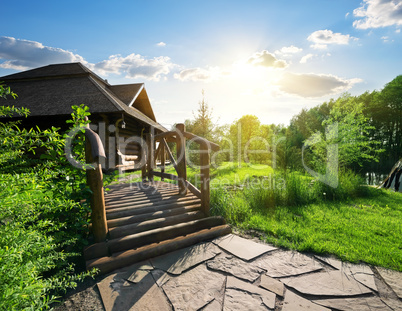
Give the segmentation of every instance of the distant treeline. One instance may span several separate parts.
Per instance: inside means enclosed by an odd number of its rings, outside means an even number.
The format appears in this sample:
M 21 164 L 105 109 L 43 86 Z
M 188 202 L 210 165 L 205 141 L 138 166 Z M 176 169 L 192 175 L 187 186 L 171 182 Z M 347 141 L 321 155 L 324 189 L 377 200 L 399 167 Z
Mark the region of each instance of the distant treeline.
M 337 144 L 339 165 L 341 168 L 350 169 L 361 174 L 371 173 L 378 174 L 387 174 L 398 159 L 402 157 L 402 74 L 385 85 L 381 91 L 366 92 L 358 96 L 352 96 L 348 93 L 342 94 L 339 98 L 330 100 L 310 109 L 304 109 L 292 118 L 289 126 L 271 124 L 267 125 L 262 124 L 256 116 L 246 115 L 229 125 L 217 126 L 213 120 L 213 112 L 203 98 L 193 120 L 185 120 L 187 130 L 220 144 L 222 150 L 219 155 L 214 158 L 220 161 L 246 161 L 268 164 L 284 170 L 303 170 L 302 155 L 303 146 L 309 145 L 304 151 L 304 163 L 309 166 L 319 171 L 325 168 L 328 146 Z

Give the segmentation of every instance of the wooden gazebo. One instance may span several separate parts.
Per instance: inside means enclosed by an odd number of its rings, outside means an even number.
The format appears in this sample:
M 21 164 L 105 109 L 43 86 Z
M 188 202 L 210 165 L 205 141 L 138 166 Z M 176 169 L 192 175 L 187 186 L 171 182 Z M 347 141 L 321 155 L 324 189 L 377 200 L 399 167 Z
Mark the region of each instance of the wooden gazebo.
M 119 85 L 110 85 L 107 80 L 101 78 L 89 69 L 80 63 L 67 63 L 65 64 L 54 64 L 1 77 L 0 80 L 10 87 L 19 96 L 14 100 L 0 100 L 1 104 L 28 108 L 30 112 L 29 118 L 21 118 L 22 126 L 29 128 L 38 126 L 42 128 L 58 127 L 64 130 L 68 128 L 66 122 L 70 117 L 72 110 L 71 106 L 84 104 L 89 107 L 91 126 L 99 135 L 105 148 L 106 158 L 102 164 L 103 169 L 114 169 L 118 167 L 125 169 L 133 168 L 134 161 L 139 161 L 140 147 L 137 142 L 126 143 L 131 137 L 141 137 L 145 138 L 145 134 L 150 132 L 151 126 L 157 134 L 167 130 L 157 122 L 144 85 L 140 83 Z

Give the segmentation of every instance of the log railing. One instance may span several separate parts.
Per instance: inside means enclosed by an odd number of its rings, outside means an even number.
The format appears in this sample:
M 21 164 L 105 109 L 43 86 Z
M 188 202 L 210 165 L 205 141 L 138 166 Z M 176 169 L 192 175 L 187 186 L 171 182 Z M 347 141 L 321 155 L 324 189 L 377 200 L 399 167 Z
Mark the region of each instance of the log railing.
M 202 210 L 206 215 L 209 215 L 210 201 L 210 151 L 219 151 L 219 146 L 205 139 L 185 131 L 185 124 L 176 124 L 176 130 L 154 135 L 153 130 L 147 135 L 146 147 L 142 149 L 142 157 L 145 157 L 146 161 L 141 160 L 142 179 L 153 181 L 154 176 L 160 177 L 162 180 L 166 179 L 177 180 L 180 194 L 186 194 L 188 190 L 200 199 Z M 96 242 L 106 241 L 108 231 L 103 186 L 103 176 L 99 157 L 105 157 L 105 155 L 101 140 L 97 134 L 88 128 L 85 128 L 86 146 L 86 162 L 92 164 L 92 168 L 87 170 L 87 181 L 92 193 L 91 200 L 92 218 L 92 229 L 94 236 Z M 200 156 L 200 190 L 187 180 L 186 159 L 186 140 L 199 144 L 200 148 L 199 152 Z M 171 165 L 175 168 L 177 175 L 165 173 L 165 168 L 166 160 L 170 161 Z M 176 142 L 176 160 L 169 147 L 168 142 Z M 160 171 L 157 171 L 156 160 L 159 156 L 160 160 Z M 155 151 L 157 141 L 159 144 Z
M 103 157 L 106 157 L 102 143 L 99 136 L 88 127 L 86 127 L 84 133 L 86 141 L 85 148 L 85 154 L 86 162 L 93 167 L 86 170 L 87 183 L 91 191 L 91 209 L 92 231 L 96 242 L 104 241 L 107 237 L 108 229 L 106 217 L 103 183 L 103 175 L 101 165 L 99 160 Z
M 210 200 L 210 151 L 219 151 L 219 146 L 203 138 L 186 131 L 184 124 L 176 124 L 176 130 L 153 135 L 152 129 L 147 138 L 147 165 L 146 170 L 142 170 L 143 181 L 147 176 L 150 181 L 153 181 L 154 176 L 160 177 L 162 180 L 166 179 L 177 180 L 180 194 L 186 194 L 188 190 L 198 197 L 201 201 L 202 211 L 209 216 Z M 199 144 L 200 148 L 199 152 L 200 156 L 200 190 L 187 180 L 186 140 Z M 165 173 L 166 156 L 176 171 L 177 175 Z M 174 157 L 168 145 L 168 142 L 176 142 L 176 160 Z M 157 171 L 156 160 L 159 156 L 160 160 L 160 171 Z M 157 148 L 155 151 L 156 143 L 159 143 Z

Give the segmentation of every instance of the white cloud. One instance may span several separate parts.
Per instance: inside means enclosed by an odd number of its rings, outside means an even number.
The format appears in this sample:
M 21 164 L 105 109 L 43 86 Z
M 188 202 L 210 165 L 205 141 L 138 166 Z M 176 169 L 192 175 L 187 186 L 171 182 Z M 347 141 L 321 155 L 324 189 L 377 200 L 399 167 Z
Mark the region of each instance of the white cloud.
M 311 45 L 310 46 L 310 47 L 316 50 L 323 50 L 327 49 L 328 46 L 325 44 L 317 44 L 319 43 Z
M 350 39 L 355 39 L 349 35 L 344 35 L 340 33 L 335 33 L 330 30 L 326 29 L 324 30 L 319 30 L 314 32 L 308 36 L 307 40 L 308 40 L 314 43 L 311 47 L 315 49 L 326 49 L 328 44 L 335 44 L 344 45 L 348 44 Z
M 317 55 L 315 55 L 310 53 L 308 54 L 307 54 L 301 58 L 300 63 L 305 63 L 309 60 L 313 58 L 315 56 Z
M 400 29 L 396 29 L 395 32 L 396 33 L 400 33 L 402 31 Z
M 395 25 L 402 25 L 402 0 L 363 0 L 362 5 L 354 10 L 353 13 L 355 17 L 361 18 L 353 22 L 353 27 L 360 29 L 364 29 L 385 27 Z
M 96 70 L 102 74 L 112 73 L 119 74 L 125 73 L 127 78 L 143 78 L 155 81 L 159 81 L 161 77 L 165 77 L 175 65 L 171 61 L 169 57 L 165 56 L 161 56 L 148 59 L 139 54 L 133 53 L 124 57 L 120 55 L 112 55 L 108 59 L 98 63 L 93 66 L 93 69 Z
M 261 51 L 263 52 L 259 52 L 252 54 L 254 55 L 250 57 L 247 62 L 248 63 L 255 66 L 269 67 L 278 68 L 284 68 L 288 66 L 287 62 L 284 60 L 279 60 L 272 54 L 265 50 Z
M 359 79 L 354 79 L 346 80 L 333 75 L 313 74 L 305 74 L 285 73 L 282 78 L 278 82 L 279 90 L 285 93 L 306 98 L 322 97 L 328 95 L 345 91 L 351 88 L 353 84 L 363 81 Z
M 0 59 L 6 60 L 0 64 L 0 68 L 6 68 L 10 69 L 23 70 L 42 66 L 55 63 L 61 63 L 80 62 L 84 64 L 87 64 L 83 57 L 66 50 L 45 46 L 41 43 L 34 41 L 16 39 L 12 37 L 4 37 L 0 37 Z
M 206 69 L 201 68 L 197 67 L 198 68 L 193 68 L 185 69 L 183 70 L 178 73 L 174 74 L 174 78 L 175 78 L 182 81 L 200 81 L 209 82 L 209 81 L 218 79 L 222 74 L 222 73 L 219 67 L 210 67 Z
M 166 43 L 161 41 L 162 42 L 157 43 L 156 45 L 159 47 L 165 47 L 166 45 Z
M 288 47 L 283 47 L 279 50 L 275 51 L 275 54 L 284 56 L 285 55 L 293 54 L 301 52 L 303 49 L 292 45 Z
M 138 54 L 131 54 L 125 57 L 118 55 L 112 55 L 108 59 L 95 64 L 89 63 L 81 56 L 59 48 L 45 46 L 41 43 L 33 41 L 17 39 L 10 37 L 0 37 L 0 59 L 5 60 L 0 64 L 0 68 L 6 68 L 18 70 L 24 70 L 57 63 L 61 63 L 80 62 L 101 74 L 107 75 L 108 73 L 125 74 L 127 78 L 143 78 L 156 81 L 170 73 L 171 68 L 178 66 L 171 62 L 170 58 L 165 56 L 161 56 L 148 59 Z

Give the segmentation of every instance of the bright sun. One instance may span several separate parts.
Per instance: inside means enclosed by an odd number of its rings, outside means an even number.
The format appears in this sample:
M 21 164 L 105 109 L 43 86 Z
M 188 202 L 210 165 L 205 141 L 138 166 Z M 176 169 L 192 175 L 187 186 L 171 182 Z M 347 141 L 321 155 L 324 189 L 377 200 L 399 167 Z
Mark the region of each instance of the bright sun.
M 272 91 L 276 90 L 276 81 L 281 77 L 281 72 L 276 69 L 259 66 L 255 66 L 247 63 L 237 63 L 232 66 L 231 77 L 233 79 L 233 83 L 241 87 L 244 92 L 255 94 L 261 94 L 270 95 Z

